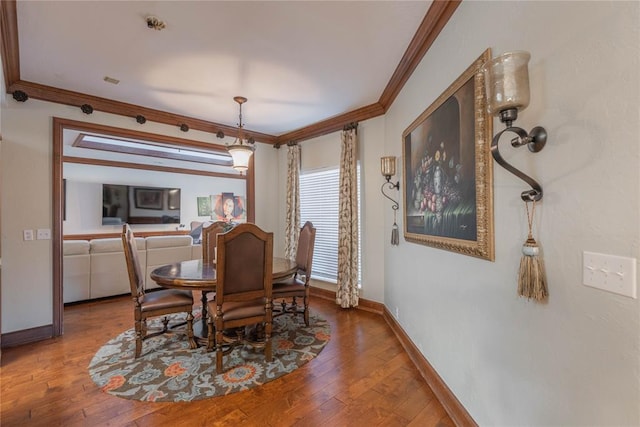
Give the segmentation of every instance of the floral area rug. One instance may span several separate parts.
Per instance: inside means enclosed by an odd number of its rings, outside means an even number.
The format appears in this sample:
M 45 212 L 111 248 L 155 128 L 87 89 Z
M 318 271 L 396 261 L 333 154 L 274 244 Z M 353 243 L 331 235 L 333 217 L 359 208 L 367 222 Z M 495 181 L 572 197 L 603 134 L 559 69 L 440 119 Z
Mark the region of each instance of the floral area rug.
M 168 333 L 144 340 L 141 358 L 134 359 L 135 335 L 133 328 L 124 332 L 101 347 L 89 364 L 89 373 L 93 381 L 105 392 L 121 398 L 144 401 L 171 402 L 200 400 L 245 390 L 275 379 L 293 371 L 318 355 L 330 339 L 330 327 L 328 322 L 314 313 L 310 313 L 310 326 L 306 327 L 301 316 L 282 315 L 274 318 L 272 336 L 273 362 L 267 363 L 262 349 L 254 349 L 250 346 L 238 346 L 223 358 L 225 373 L 215 374 L 215 351 L 207 352 L 204 346 L 191 351 L 184 333 Z M 194 313 L 194 317 L 200 322 L 200 313 Z M 149 321 L 150 328 L 158 320 Z M 173 315 L 176 320 L 182 315 Z

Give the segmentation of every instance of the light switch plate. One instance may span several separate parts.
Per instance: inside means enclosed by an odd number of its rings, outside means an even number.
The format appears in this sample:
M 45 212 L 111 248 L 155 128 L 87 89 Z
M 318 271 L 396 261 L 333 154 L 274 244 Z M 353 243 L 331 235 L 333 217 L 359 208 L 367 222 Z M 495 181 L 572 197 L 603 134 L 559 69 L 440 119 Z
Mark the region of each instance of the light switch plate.
M 616 256 L 585 251 L 583 254 L 583 284 L 592 287 L 604 290 L 637 299 L 636 273 L 636 259 L 634 258 Z
M 34 240 L 34 234 L 32 229 L 27 229 L 23 230 L 23 240 L 26 241 L 30 241 Z
M 49 229 L 37 229 L 37 233 L 36 238 L 39 240 L 50 240 L 51 238 L 51 230 Z

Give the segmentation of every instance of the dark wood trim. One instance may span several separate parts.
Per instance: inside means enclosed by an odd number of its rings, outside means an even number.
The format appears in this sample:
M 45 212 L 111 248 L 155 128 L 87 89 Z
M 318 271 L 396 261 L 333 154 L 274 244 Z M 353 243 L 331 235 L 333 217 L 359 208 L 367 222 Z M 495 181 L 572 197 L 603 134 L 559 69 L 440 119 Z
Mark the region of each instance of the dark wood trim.
M 255 201 L 255 154 L 250 157 L 249 162 L 249 168 L 246 175 L 247 181 L 246 191 L 247 195 L 246 197 L 247 207 L 247 222 L 255 223 L 255 214 L 256 210 Z
M 59 336 L 63 334 L 63 306 L 64 308 L 62 282 L 63 284 L 63 250 L 62 245 L 63 223 L 63 152 L 64 138 L 63 134 L 64 126 L 58 119 L 53 118 L 53 135 L 52 148 L 53 154 L 52 163 L 52 222 L 53 226 L 52 231 L 52 253 L 53 309 L 52 330 L 53 336 Z
M 477 426 L 477 424 L 464 407 L 420 351 L 414 344 L 401 326 L 392 315 L 386 306 L 384 308 L 383 317 L 387 323 L 391 328 L 406 352 L 420 373 L 432 390 L 456 426 Z
M 445 1 L 433 1 L 422 22 L 404 54 L 399 64 L 379 99 L 379 103 L 384 107 L 384 111 L 387 111 L 411 75 L 439 34 L 451 17 L 462 0 L 449 0 Z
M 372 312 L 377 314 L 382 315 L 384 308 L 384 304 L 362 298 L 359 298 L 359 300 L 357 308 L 366 311 Z
M 312 286 L 309 287 L 310 295 L 316 297 L 321 298 L 326 300 L 335 301 L 335 292 L 321 288 Z
M 203 171 L 190 169 L 167 167 L 155 165 L 142 164 L 126 162 L 77 157 L 65 156 L 63 158 L 63 162 L 70 163 L 95 165 L 100 166 L 126 168 L 131 169 L 150 170 L 169 173 L 174 173 L 224 178 L 239 179 L 246 180 L 246 177 L 235 174 L 216 172 Z
M 341 130 L 346 124 L 365 120 L 379 116 L 385 113 L 384 109 L 380 103 L 375 103 L 325 120 L 285 134 L 278 136 L 277 143 L 281 144 L 285 144 L 291 141 L 298 142 Z
M 360 298 L 359 301 L 359 305 L 355 308 L 371 312 L 382 315 L 384 310 L 384 304 L 366 299 Z M 311 286 L 310 287 L 310 295 L 316 297 L 321 298 L 326 300 L 335 301 L 335 292 L 327 289 Z
M 2 334 L 1 337 L 1 342 L 2 348 L 14 347 L 34 342 L 52 338 L 53 336 L 53 325 L 46 325 L 38 327 Z
M 75 234 L 64 235 L 62 240 L 89 240 L 105 238 L 121 238 L 121 233 L 117 232 L 115 233 L 97 233 Z M 188 235 L 190 230 L 176 230 L 154 231 L 141 231 L 135 230 L 135 237 L 167 236 L 172 235 Z
M 20 70 L 19 49 L 17 19 L 17 5 L 16 0 L 4 0 L 0 2 L 0 38 L 2 41 L 1 50 L 2 48 L 2 57 L 3 69 L 5 80 L 5 84 L 7 88 L 20 79 Z
M 137 115 L 141 115 L 150 121 L 161 123 L 176 127 L 185 124 L 191 129 L 207 132 L 215 135 L 218 131 L 222 131 L 226 136 L 237 137 L 238 128 L 199 119 L 140 106 L 85 94 L 25 81 L 19 80 L 7 86 L 7 91 L 12 92 L 20 90 L 28 94 L 30 98 L 79 107 L 85 104 L 90 104 L 94 110 L 124 116 L 129 116 L 134 122 Z M 245 138 L 253 137 L 256 141 L 271 144 L 276 142 L 275 136 L 249 130 L 245 128 L 243 134 Z

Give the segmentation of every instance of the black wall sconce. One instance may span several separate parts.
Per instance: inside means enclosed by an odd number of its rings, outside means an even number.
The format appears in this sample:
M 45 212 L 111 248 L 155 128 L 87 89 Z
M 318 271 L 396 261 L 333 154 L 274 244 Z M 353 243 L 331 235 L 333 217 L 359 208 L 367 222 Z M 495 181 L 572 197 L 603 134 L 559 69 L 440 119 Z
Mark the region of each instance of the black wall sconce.
M 491 152 L 496 162 L 515 175 L 529 184 L 533 189 L 521 192 L 521 197 L 525 202 L 538 201 L 542 198 L 543 193 L 542 188 L 536 181 L 505 161 L 499 151 L 498 142 L 503 133 L 508 132 L 514 133 L 518 136 L 511 140 L 511 146 L 518 147 L 526 145 L 531 152 L 539 152 L 545 146 L 547 139 L 547 131 L 542 127 L 536 126 L 528 134 L 523 128 L 511 126 L 517 118 L 518 112 L 525 109 L 529 104 L 530 95 L 529 88 L 528 62 L 530 58 L 530 53 L 522 51 L 515 51 L 506 53 L 484 64 L 481 70 L 484 74 L 487 100 L 487 109 L 489 113 L 500 117 L 501 122 L 506 124 L 506 128 L 496 134 L 492 140 Z
M 392 208 L 394 213 L 394 223 L 392 228 L 391 243 L 393 245 L 399 245 L 399 233 L 397 223 L 397 211 L 399 208 L 399 203 L 384 192 L 386 186 L 389 190 L 394 189 L 399 190 L 400 185 L 398 180 L 395 184 L 391 182 L 391 177 L 395 176 L 396 172 L 396 156 L 387 156 L 381 158 L 381 172 L 387 181 L 381 186 L 381 193 L 388 199 L 393 202 Z

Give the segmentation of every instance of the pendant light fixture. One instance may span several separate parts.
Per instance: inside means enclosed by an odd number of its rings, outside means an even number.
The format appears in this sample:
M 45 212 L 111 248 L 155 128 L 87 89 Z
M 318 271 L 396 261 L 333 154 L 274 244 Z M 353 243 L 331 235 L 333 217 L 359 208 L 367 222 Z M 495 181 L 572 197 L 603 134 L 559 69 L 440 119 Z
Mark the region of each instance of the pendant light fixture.
M 243 137 L 242 108 L 242 104 L 246 102 L 248 98 L 237 96 L 232 99 L 239 104 L 239 115 L 238 132 L 237 137 L 233 144 L 227 146 L 227 150 L 233 159 L 233 168 L 241 173 L 246 172 L 249 166 L 249 160 L 255 149 L 253 138 L 249 138 L 246 142 Z

